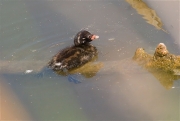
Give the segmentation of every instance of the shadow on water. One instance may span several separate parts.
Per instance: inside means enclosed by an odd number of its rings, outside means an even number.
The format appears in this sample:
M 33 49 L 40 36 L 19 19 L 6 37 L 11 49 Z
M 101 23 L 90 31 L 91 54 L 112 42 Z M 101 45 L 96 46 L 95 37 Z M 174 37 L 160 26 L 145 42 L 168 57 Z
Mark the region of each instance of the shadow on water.
M 8 35 L 13 36 L 11 32 L 7 32 L 7 36 L 3 35 L 4 38 L 3 45 L 7 45 L 7 49 L 5 52 L 1 52 L 4 58 L 2 60 L 10 59 L 10 61 L 29 60 L 31 59 L 36 62 L 36 60 L 43 60 L 43 63 L 38 65 L 34 64 L 32 68 L 44 67 L 51 57 L 59 50 L 72 43 L 72 35 L 75 35 L 81 28 L 88 28 L 100 34 L 100 40 L 92 44 L 97 45 L 99 51 L 99 61 L 103 63 L 103 69 L 101 63 L 94 63 L 98 70 L 88 75 L 84 74 L 85 77 L 92 75 L 91 78 L 85 78 L 76 74 L 74 78 L 82 78 L 83 83 L 73 84 L 75 83 L 69 83 L 66 76 L 60 76 L 49 70 L 36 73 L 24 74 L 25 70 L 31 68 L 23 66 L 26 69 L 21 72 L 15 69 L 22 67 L 20 63 L 14 67 L 15 72 L 11 73 L 12 70 L 8 72 L 1 72 L 1 75 L 10 86 L 35 120 L 124 120 L 141 120 L 178 119 L 178 106 L 179 102 L 178 95 L 179 89 L 165 90 L 152 75 L 144 71 L 140 68 L 136 70 L 133 70 L 134 65 L 126 63 L 122 61 L 125 58 L 132 57 L 136 48 L 140 46 L 148 48 L 149 50 L 160 42 L 169 43 L 166 45 L 171 45 L 171 42 L 167 38 L 171 39 L 171 37 L 165 33 L 157 30 L 151 26 L 147 25 L 145 21 L 135 14 L 135 10 L 128 9 L 129 3 L 113 1 L 82 2 L 50 1 L 24 1 L 8 3 L 8 0 L 4 10 L 4 14 L 9 7 L 10 11 L 6 13 L 9 14 L 13 11 L 14 16 L 9 19 L 8 27 L 5 29 L 11 28 L 12 18 L 17 15 L 16 12 L 20 12 L 23 5 L 27 9 L 28 16 L 20 19 L 24 20 L 16 23 L 16 24 L 20 24 L 27 20 L 32 26 L 24 24 L 23 25 L 21 32 L 26 32 L 24 36 L 18 38 L 18 35 L 14 38 L 9 39 Z M 16 47 L 20 49 L 15 50 L 17 54 L 9 51 L 11 47 L 8 43 L 18 43 L 13 41 L 20 39 L 20 38 L 29 41 L 22 47 L 16 44 Z M 29 54 L 29 51 L 24 51 L 31 49 L 38 51 L 37 53 Z M 13 7 L 13 3 L 21 7 L 20 9 Z M 59 43 L 59 39 L 63 41 L 57 46 L 53 46 Z M 125 74 L 126 66 L 129 72 Z M 11 59 L 12 53 L 16 58 Z M 73 81 L 71 77 L 69 75 L 69 81 Z M 26 43 L 23 41 L 17 41 L 20 43 Z M 28 63 L 28 67 L 32 65 L 32 63 Z M 121 63 L 116 63 L 118 59 Z M 39 73 L 44 75 L 39 77 Z M 113 12 L 109 13 L 110 8 Z M 119 68 L 118 65 L 124 65 Z M 174 49 L 174 45 L 172 45 L 172 49 Z M 133 17 L 131 14 L 133 10 Z M 15 35 L 20 33 L 14 33 Z

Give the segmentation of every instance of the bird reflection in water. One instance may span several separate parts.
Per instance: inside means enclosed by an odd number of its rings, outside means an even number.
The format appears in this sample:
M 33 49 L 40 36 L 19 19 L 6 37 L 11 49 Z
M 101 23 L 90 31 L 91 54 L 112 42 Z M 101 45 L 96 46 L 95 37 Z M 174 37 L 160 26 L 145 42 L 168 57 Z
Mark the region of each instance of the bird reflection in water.
M 99 70 L 103 67 L 103 63 L 101 62 L 94 62 L 97 60 L 97 56 L 95 57 L 89 62 L 84 65 L 77 68 L 71 69 L 72 70 L 60 71 L 55 71 L 58 75 L 67 76 L 68 76 L 68 80 L 69 82 L 73 82 L 77 84 L 82 82 L 81 81 L 79 78 L 79 75 L 81 75 L 86 78 L 91 78 L 95 76 Z

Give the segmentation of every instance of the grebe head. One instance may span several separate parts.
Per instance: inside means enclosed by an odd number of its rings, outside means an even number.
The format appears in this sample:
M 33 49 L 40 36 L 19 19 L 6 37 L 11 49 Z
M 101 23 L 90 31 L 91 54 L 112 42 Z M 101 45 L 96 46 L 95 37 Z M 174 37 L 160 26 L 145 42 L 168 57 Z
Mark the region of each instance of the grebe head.
M 78 32 L 74 39 L 74 43 L 77 47 L 79 45 L 88 43 L 94 40 L 99 38 L 99 36 L 98 35 L 94 35 L 89 32 L 85 30 L 81 30 L 83 31 Z

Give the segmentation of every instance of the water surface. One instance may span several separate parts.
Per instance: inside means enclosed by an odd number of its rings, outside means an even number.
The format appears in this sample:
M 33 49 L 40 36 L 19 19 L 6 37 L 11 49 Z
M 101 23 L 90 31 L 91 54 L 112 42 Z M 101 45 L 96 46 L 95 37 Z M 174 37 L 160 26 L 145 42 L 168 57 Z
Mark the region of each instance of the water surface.
M 0 23 L 1 21 L 0 59 L 1 62 L 0 73 L 1 86 L 7 89 L 1 88 L 1 106 L 2 110 L 6 109 L 5 104 L 12 104 L 18 115 L 12 117 L 8 117 L 6 111 L 1 114 L 2 120 L 23 120 L 27 119 L 36 120 L 85 120 L 89 121 L 94 120 L 106 120 L 127 121 L 131 120 L 135 121 L 148 120 L 168 120 L 179 121 L 179 80 L 175 81 L 173 88 L 168 90 L 151 74 L 131 62 L 133 56 L 136 48 L 141 47 L 145 48 L 147 52 L 153 54 L 154 50 L 158 43 L 162 42 L 166 44 L 170 52 L 176 54 L 180 54 L 178 44 L 174 43 L 180 39 L 155 28 L 154 26 L 147 24 L 145 20 L 127 2 L 119 0 L 115 1 L 63 1 L 59 0 L 53 1 L 34 1 L 22 0 L 20 1 L 0 1 Z M 47 71 L 43 70 L 47 63 L 55 53 L 67 46 L 72 45 L 74 36 L 80 29 L 85 29 L 100 36 L 100 39 L 91 43 L 99 49 L 98 62 L 102 62 L 105 66 L 99 70 L 97 74 L 91 78 L 86 78 L 79 74 L 74 77 L 82 82 L 77 84 L 68 81 L 68 77 L 58 75 L 50 70 Z M 11 102 L 7 102 L 7 97 L 13 98 Z M 33 70 L 33 72 L 27 74 L 25 70 Z M 19 104 L 22 109 L 16 110 Z M 161 1 L 157 4 L 165 3 L 165 1 Z M 9 93 L 6 96 L 5 91 Z

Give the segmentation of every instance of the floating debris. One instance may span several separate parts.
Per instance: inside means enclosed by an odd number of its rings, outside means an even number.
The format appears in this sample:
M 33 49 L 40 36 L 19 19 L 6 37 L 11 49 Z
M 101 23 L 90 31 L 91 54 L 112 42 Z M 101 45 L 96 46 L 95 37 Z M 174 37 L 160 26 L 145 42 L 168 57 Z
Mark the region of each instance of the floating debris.
M 107 40 L 111 41 L 115 40 L 115 38 L 110 38 Z
M 25 73 L 27 74 L 33 72 L 33 70 L 26 70 Z
M 36 52 L 38 50 L 31 50 L 31 52 Z

